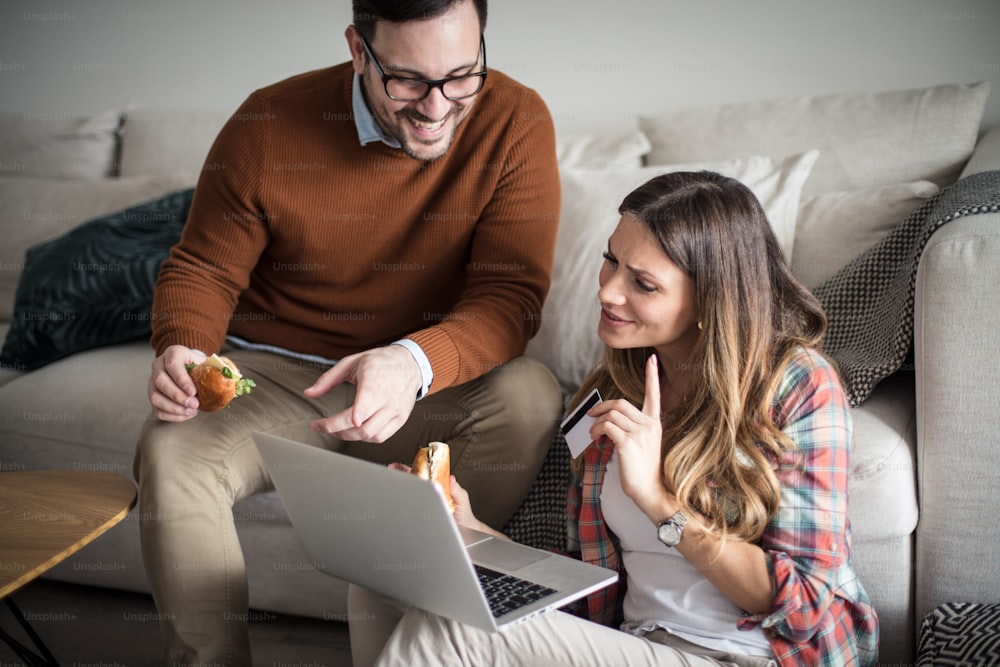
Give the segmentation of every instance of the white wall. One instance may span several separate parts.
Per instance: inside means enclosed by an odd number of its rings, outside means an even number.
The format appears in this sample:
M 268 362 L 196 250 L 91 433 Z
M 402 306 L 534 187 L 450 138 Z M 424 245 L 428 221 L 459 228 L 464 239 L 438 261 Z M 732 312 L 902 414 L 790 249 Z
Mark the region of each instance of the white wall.
M 819 93 L 910 88 L 946 82 L 992 81 L 993 91 L 983 127 L 1000 126 L 1000 2 L 993 0 L 493 0 L 487 32 L 489 63 L 538 89 L 547 100 L 561 132 L 632 128 L 635 113 L 736 100 Z M 0 109 L 45 114 L 83 114 L 131 103 L 141 107 L 194 107 L 235 108 L 252 89 L 293 74 L 347 59 L 342 30 L 350 20 L 349 0 L 176 0 L 172 2 L 113 0 L 8 0 L 0 13 Z

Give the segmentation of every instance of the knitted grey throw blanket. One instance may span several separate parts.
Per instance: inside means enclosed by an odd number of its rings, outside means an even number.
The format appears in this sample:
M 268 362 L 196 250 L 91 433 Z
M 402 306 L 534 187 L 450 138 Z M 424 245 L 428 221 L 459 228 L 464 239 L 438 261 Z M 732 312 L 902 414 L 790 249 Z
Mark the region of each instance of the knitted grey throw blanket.
M 823 350 L 837 362 L 848 401 L 853 408 L 866 400 L 877 384 L 900 368 L 908 355 L 913 341 L 915 291 L 918 262 L 931 235 L 947 222 L 971 214 L 1000 211 L 1000 171 L 989 171 L 971 175 L 947 187 L 926 201 L 893 229 L 886 237 L 863 253 L 814 291 L 825 309 L 829 323 Z
M 853 406 L 861 405 L 878 383 L 899 369 L 908 355 L 913 338 L 915 285 L 918 262 L 931 235 L 947 222 L 969 214 L 1000 211 L 1000 171 L 989 171 L 969 176 L 944 189 L 913 212 L 878 243 L 859 256 L 815 291 L 827 314 L 829 325 L 823 350 L 837 361 L 849 402 Z M 516 541 L 540 548 L 559 551 L 566 548 L 566 504 L 570 454 L 560 432 L 551 445 L 539 474 L 527 497 L 503 531 Z

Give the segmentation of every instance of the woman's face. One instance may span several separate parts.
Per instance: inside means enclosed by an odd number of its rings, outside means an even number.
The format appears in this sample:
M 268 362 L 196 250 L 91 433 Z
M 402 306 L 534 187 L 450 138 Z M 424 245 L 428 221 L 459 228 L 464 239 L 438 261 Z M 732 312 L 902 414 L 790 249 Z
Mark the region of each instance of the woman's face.
M 623 215 L 608 242 L 608 248 L 599 276 L 600 287 L 598 297 L 602 307 L 598 335 L 605 344 L 614 349 L 653 347 L 663 359 L 683 359 L 689 356 L 699 335 L 697 324 L 699 319 L 694 300 L 694 287 L 691 278 L 665 255 L 644 223 L 629 215 Z

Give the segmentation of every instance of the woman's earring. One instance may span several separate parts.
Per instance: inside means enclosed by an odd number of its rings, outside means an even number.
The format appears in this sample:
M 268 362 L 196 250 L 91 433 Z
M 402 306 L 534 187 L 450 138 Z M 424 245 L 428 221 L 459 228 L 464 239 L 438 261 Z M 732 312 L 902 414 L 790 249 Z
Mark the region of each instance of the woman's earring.
M 704 329 L 702 321 L 698 321 L 697 324 L 697 326 L 699 330 L 703 330 Z

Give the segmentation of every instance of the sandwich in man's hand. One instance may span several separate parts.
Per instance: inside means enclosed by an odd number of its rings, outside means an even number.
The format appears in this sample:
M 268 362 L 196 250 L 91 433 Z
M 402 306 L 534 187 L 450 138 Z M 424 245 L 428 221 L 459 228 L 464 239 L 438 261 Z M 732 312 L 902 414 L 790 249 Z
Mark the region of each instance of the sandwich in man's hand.
M 214 354 L 199 364 L 188 364 L 186 368 L 196 388 L 200 411 L 214 412 L 225 407 L 237 396 L 250 393 L 256 385 L 252 379 L 243 377 L 236 365 L 226 357 Z

